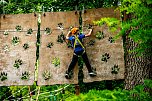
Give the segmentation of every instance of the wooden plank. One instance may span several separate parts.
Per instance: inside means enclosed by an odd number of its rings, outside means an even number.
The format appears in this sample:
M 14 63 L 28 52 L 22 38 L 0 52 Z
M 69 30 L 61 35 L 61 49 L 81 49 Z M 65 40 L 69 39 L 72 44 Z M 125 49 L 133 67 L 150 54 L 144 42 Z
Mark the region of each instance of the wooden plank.
M 42 22 L 41 27 L 42 29 L 51 28 L 52 32 L 50 35 L 45 34 L 45 32 L 41 33 L 41 38 L 40 57 L 39 71 L 38 80 L 38 85 L 44 85 L 63 84 L 69 83 L 73 84 L 77 84 L 78 82 L 78 70 L 77 66 L 75 67 L 74 72 L 74 76 L 71 80 L 67 80 L 65 77 L 65 71 L 67 70 L 68 66 L 69 65 L 72 58 L 73 53 L 73 49 L 67 47 L 67 46 L 66 42 L 60 43 L 61 42 L 57 42 L 58 36 L 62 34 L 62 32 L 59 28 L 58 30 L 58 24 L 61 23 L 63 24 L 63 29 L 64 27 L 63 34 L 65 35 L 65 37 L 68 32 L 70 26 L 78 26 L 78 16 L 77 14 L 76 16 L 74 11 L 70 12 L 58 12 L 46 13 L 45 12 L 46 16 L 42 16 Z M 51 76 L 51 78 L 47 80 L 44 79 L 43 74 L 45 71 L 49 72 Z M 60 62 L 61 63 L 57 66 L 55 66 L 52 62 L 54 58 L 58 58 Z M 47 46 L 49 42 L 53 43 L 53 47 L 49 48 Z
M 0 86 L 21 85 L 32 85 L 34 81 L 35 62 L 36 60 L 36 31 L 34 31 L 31 35 L 27 35 L 27 30 L 31 28 L 33 29 L 31 30 L 37 30 L 37 18 L 33 16 L 35 15 L 33 14 L 18 14 L 16 15 L 5 15 L 5 17 L 4 19 L 2 15 L 1 18 L 1 22 L 0 31 L 1 29 L 0 36 L 0 73 L 3 72 L 7 73 L 7 79 L 3 81 L 0 81 Z M 28 80 L 23 80 L 21 79 L 22 75 L 25 71 L 29 72 L 30 75 Z M 20 42 L 16 45 L 13 45 L 12 42 L 13 37 L 16 37 L 14 36 L 19 37 Z M 18 70 L 15 66 L 14 68 L 15 60 L 19 60 L 18 59 L 22 60 L 22 64 L 21 65 L 20 64 Z M 23 32 L 17 32 L 15 28 L 17 25 L 21 26 Z M 29 48 L 25 50 L 23 47 L 23 45 L 28 42 Z M 12 31 L 7 34 L 9 35 L 4 35 L 4 30 L 5 30 Z
M 99 26 L 94 26 L 92 35 L 88 38 L 87 37 L 84 41 L 86 48 L 86 52 L 87 50 L 88 57 L 92 66 L 92 67 L 96 68 L 97 74 L 97 76 L 95 77 L 90 77 L 88 73 L 87 69 L 84 64 L 83 72 L 84 70 L 84 77 L 83 81 L 85 82 L 89 82 L 105 80 L 124 79 L 124 56 L 123 43 L 121 38 L 117 40 L 113 43 L 110 43 L 109 38 L 109 37 L 113 37 L 118 33 L 119 29 L 118 30 L 116 33 L 112 33 L 109 31 L 107 26 L 97 27 Z M 113 8 L 107 8 L 109 9 L 102 8 L 98 8 L 100 9 L 94 9 L 86 10 L 86 14 L 85 12 L 82 17 L 83 21 L 83 25 L 86 26 L 89 24 L 93 25 L 93 21 L 95 21 L 99 20 L 104 17 L 113 17 L 119 19 L 120 19 L 120 13 L 117 11 L 116 13 Z M 100 31 L 104 33 L 104 38 L 100 40 L 95 37 L 98 31 Z M 118 74 L 112 74 L 112 67 L 114 67 L 114 65 L 118 65 L 118 68 L 120 68 L 118 72 Z M 100 60 L 102 59 L 102 55 L 106 54 L 104 53 L 108 53 L 110 57 L 107 61 L 107 62 Z M 89 40 L 94 40 L 95 42 L 95 44 L 91 46 L 90 46 L 87 44 L 91 41 Z M 83 28 L 85 34 L 87 31 L 86 27 Z

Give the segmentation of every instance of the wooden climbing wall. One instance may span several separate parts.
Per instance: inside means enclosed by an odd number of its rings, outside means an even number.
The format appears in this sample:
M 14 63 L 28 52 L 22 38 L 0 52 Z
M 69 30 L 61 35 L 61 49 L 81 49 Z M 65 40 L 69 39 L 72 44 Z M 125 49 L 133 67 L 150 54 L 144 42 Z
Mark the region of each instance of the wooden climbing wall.
M 41 30 L 45 30 L 46 28 L 50 28 L 52 32 L 51 34 L 47 34 L 45 31 L 41 33 L 41 40 L 40 53 L 40 57 L 39 61 L 40 61 L 39 65 L 38 80 L 38 85 L 45 85 L 62 84 L 69 83 L 73 84 L 77 84 L 78 82 L 78 70 L 77 66 L 75 67 L 74 74 L 74 78 L 73 78 L 70 80 L 65 79 L 65 73 L 72 58 L 73 52 L 73 50 L 67 46 L 66 42 L 60 42 L 63 41 L 58 39 L 58 37 L 62 36 L 61 40 L 62 38 L 63 40 L 63 34 L 65 37 L 68 32 L 71 25 L 72 26 L 77 26 L 79 25 L 78 16 L 74 11 L 69 11 L 71 12 L 57 12 L 45 13 L 46 16 L 42 16 Z M 49 43 L 53 43 L 52 44 L 51 48 L 47 47 Z M 60 27 L 64 29 L 63 31 L 58 28 Z M 58 60 L 59 63 L 55 64 Z
M 97 76 L 95 77 L 90 77 L 88 74 L 87 68 L 86 68 L 84 63 L 84 66 L 83 70 L 84 72 L 84 77 L 83 81 L 85 82 L 89 82 L 105 80 L 124 79 L 124 56 L 123 43 L 121 38 L 120 38 L 114 42 L 112 42 L 112 38 L 119 32 L 119 28 L 115 33 L 111 33 L 106 25 L 100 27 L 98 26 L 93 26 L 93 32 L 91 36 L 92 37 L 87 38 L 83 41 L 85 41 L 86 50 L 88 55 L 88 57 L 93 68 L 96 68 L 97 74 Z M 85 12 L 82 17 L 83 21 L 83 26 L 85 26 L 89 25 L 89 24 L 93 25 L 93 21 L 95 21 L 99 20 L 104 17 L 110 17 L 117 18 L 118 20 L 120 19 L 120 15 L 119 11 L 115 12 L 114 9 L 110 8 L 100 8 L 98 9 L 94 9 L 86 10 L 86 14 Z M 100 39 L 96 38 L 96 34 L 99 32 L 103 32 L 102 34 L 104 37 Z M 86 27 L 83 28 L 85 34 L 87 31 Z M 94 45 L 90 45 L 91 40 L 93 43 L 94 41 Z
M 1 16 L 0 27 L 0 43 L 0 86 L 7 85 L 32 85 L 34 81 L 35 66 L 36 58 L 36 35 L 38 27 L 37 26 L 37 15 L 35 18 L 34 14 L 21 14 L 17 15 L 6 15 L 5 17 Z M 39 57 L 38 76 L 36 77 L 38 81 L 38 85 L 68 84 L 78 84 L 78 65 L 74 69 L 74 77 L 70 80 L 65 79 L 64 75 L 71 61 L 73 53 L 73 48 L 68 48 L 67 43 L 63 39 L 69 31 L 70 27 L 75 26 L 79 27 L 79 14 L 74 11 L 69 12 L 48 12 L 44 14 L 41 14 L 41 30 L 40 35 L 41 33 L 40 42 Z M 96 68 L 97 73 L 97 77 L 90 77 L 86 68 L 85 64 L 83 69 L 84 75 L 84 82 L 89 82 L 105 80 L 122 79 L 124 78 L 124 55 L 122 39 L 121 38 L 115 41 L 116 42 L 111 42 L 113 36 L 117 33 L 111 33 L 108 28 L 109 27 L 104 26 L 100 27 L 98 26 L 94 26 L 92 36 L 84 39 L 84 44 L 92 67 Z M 93 21 L 99 20 L 103 17 L 112 17 L 120 19 L 120 15 L 118 11 L 116 13 L 113 8 L 101 8 L 99 9 L 94 9 L 86 10 L 86 13 L 83 13 L 82 16 L 83 26 L 86 26 L 90 24 L 93 25 Z M 95 37 L 98 32 L 103 32 L 104 38 L 100 39 L 100 40 Z M 18 37 L 19 41 L 17 45 L 13 45 L 12 42 L 13 37 Z M 16 31 L 16 27 L 18 24 L 21 27 L 22 31 Z M 83 32 L 87 35 L 87 27 L 83 27 Z M 27 34 L 27 32 L 30 28 L 33 30 L 32 34 Z M 29 73 L 28 79 L 25 79 L 27 74 L 23 75 L 25 71 Z M 26 43 L 30 47 L 26 49 L 23 47 Z M 8 30 L 8 35 L 4 35 L 4 30 Z M 20 79 L 24 77 L 24 80 Z M 118 71 L 113 71 L 116 69 Z
M 37 18 L 33 15 L 35 14 L 19 14 L 17 15 L 4 15 L 6 16 L 1 15 L 0 37 L 0 86 L 19 85 L 33 85 L 34 81 L 35 62 L 36 60 L 36 32 L 38 32 L 33 30 L 38 30 L 37 29 Z M 31 29 L 30 28 L 34 31 L 31 33 L 33 34 L 27 34 L 27 30 Z M 18 30 L 21 29 L 21 31 L 16 31 L 16 27 Z M 5 33 L 3 32 L 6 31 Z M 14 36 L 14 41 L 13 39 Z

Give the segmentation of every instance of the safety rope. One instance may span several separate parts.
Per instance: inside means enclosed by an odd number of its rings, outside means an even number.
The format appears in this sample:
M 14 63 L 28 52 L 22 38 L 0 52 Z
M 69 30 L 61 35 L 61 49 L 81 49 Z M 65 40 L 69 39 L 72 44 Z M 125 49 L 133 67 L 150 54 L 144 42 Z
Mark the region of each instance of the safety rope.
M 9 100 L 7 99 L 11 100 L 12 101 L 23 99 L 31 96 L 29 96 L 29 95 L 37 90 L 39 88 L 37 88 L 35 89 L 29 93 L 24 96 L 19 98 L 13 99 L 8 99 L 11 97 L 13 96 L 13 94 L 7 98 L 3 101 L 7 100 L 5 101 Z M 19 92 L 18 90 L 16 93 L 13 93 L 15 94 Z M 22 90 L 24 88 L 23 86 Z M 26 86 L 25 85 L 25 87 L 26 87 Z
M 7 98 L 5 99 L 8 99 L 14 95 L 15 94 L 23 90 L 26 86 L 21 89 L 17 91 Z
M 37 89 L 39 94 L 37 96 L 37 101 L 39 97 L 44 98 L 42 97 L 47 97 L 56 96 L 61 93 L 61 91 L 65 90 L 66 88 L 70 86 L 70 85 L 71 84 L 67 85 L 64 87 L 57 90 L 52 91 L 48 92 L 40 93 L 40 87 L 38 87 L 24 96 L 19 98 L 14 99 L 10 99 L 9 100 L 14 101 L 15 100 L 20 101 L 21 99 L 30 98 L 31 97 L 30 94 L 36 91 Z M 45 94 L 49 94 L 48 96 L 41 96 Z M 50 95 L 50 93 L 55 93 L 57 94 L 55 94 L 51 95 L 53 94 Z M 7 97 L 4 101 L 7 100 L 9 99 Z M 18 90 L 16 93 L 19 92 Z M 22 87 L 22 89 L 23 89 L 23 88 Z M 15 93 L 14 92 L 14 94 L 15 94 Z

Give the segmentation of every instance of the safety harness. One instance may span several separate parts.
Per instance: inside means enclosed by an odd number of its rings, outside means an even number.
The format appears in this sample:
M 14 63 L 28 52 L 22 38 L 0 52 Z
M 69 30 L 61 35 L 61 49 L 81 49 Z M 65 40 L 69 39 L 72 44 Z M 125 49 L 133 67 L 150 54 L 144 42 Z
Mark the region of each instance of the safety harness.
M 76 41 L 80 44 L 83 49 L 84 50 L 82 54 L 86 53 L 85 52 L 85 48 L 81 42 L 75 34 L 74 48 L 75 50 L 76 42 Z M 76 55 L 75 52 L 74 54 Z

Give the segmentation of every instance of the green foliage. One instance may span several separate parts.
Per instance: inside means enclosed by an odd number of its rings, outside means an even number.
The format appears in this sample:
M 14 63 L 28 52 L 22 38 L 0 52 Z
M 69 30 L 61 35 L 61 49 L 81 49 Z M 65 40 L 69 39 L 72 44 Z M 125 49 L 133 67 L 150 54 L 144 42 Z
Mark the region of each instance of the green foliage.
M 115 32 L 120 25 L 120 21 L 118 19 L 114 18 L 104 17 L 106 18 L 102 18 L 98 21 L 94 21 L 94 25 L 95 24 L 99 26 L 102 26 L 106 24 L 109 28 L 111 30 L 109 31 Z
M 107 90 L 120 89 L 118 88 L 123 89 L 124 87 L 124 85 L 123 80 L 111 80 L 113 81 L 109 80 L 110 81 L 107 80 L 105 81 L 95 82 L 85 83 L 81 82 L 81 84 L 79 81 L 80 88 L 82 93 L 86 93 L 90 90 L 92 89 L 96 90 L 100 90 L 109 89 Z
M 48 70 L 44 71 L 42 75 L 44 79 L 45 80 L 49 80 L 52 76 L 50 72 L 51 71 L 46 71 Z
M 65 99 L 67 100 L 64 101 L 130 101 L 128 100 L 133 101 L 140 101 L 138 100 L 143 101 L 141 100 L 146 101 L 150 101 L 151 98 L 152 100 L 152 96 L 150 96 L 150 94 L 148 92 L 144 91 L 145 86 L 147 86 L 151 85 L 150 82 L 152 82 L 152 80 L 146 80 L 146 82 L 144 86 L 143 85 L 139 85 L 134 88 L 135 89 L 128 91 L 130 90 L 123 90 L 119 89 L 110 91 L 111 90 L 91 90 L 87 93 L 81 94 L 79 96 L 73 95 L 75 96 L 71 96 Z M 146 85 L 147 84 L 149 85 Z
M 92 8 L 109 7 L 117 6 L 118 0 L 88 0 L 90 1 L 86 0 L 31 0 L 33 1 L 29 0 L 4 0 L 4 2 L 0 1 L 0 14 L 4 14 L 2 13 L 9 14 L 18 14 L 25 13 L 42 12 L 50 12 L 54 11 L 52 12 L 61 11 L 68 11 L 75 10 L 77 5 L 77 7 L 78 10 L 82 10 L 84 8 L 88 8 L 86 9 Z
M 3 101 L 6 97 L 10 96 L 10 94 L 9 87 L 5 86 L 0 86 L 0 100 Z
M 98 21 L 95 21 L 94 23 L 100 26 L 104 25 L 105 23 L 109 28 L 110 30 L 114 32 L 115 31 L 120 27 L 121 28 L 120 32 L 116 35 L 114 39 L 118 38 L 120 36 L 126 35 L 126 34 L 131 38 L 137 43 L 138 43 L 138 47 L 134 50 L 130 50 L 133 51 L 138 52 L 140 55 L 147 51 L 152 49 L 152 30 L 151 28 L 152 24 L 152 6 L 151 8 L 152 3 L 151 0 L 123 0 L 121 3 L 121 7 L 120 5 L 119 9 L 122 13 L 125 12 L 130 15 L 130 16 L 129 20 L 122 22 L 119 21 L 119 20 L 112 18 L 103 18 Z M 152 53 L 150 52 L 146 53 L 149 55 L 152 55 Z
M 98 31 L 95 35 L 96 38 L 99 39 L 99 40 L 104 38 L 104 33 L 100 31 Z
M 122 6 L 120 6 L 120 11 L 126 11 L 127 14 L 131 14 L 132 16 L 127 23 L 125 23 L 122 27 L 124 26 L 123 33 L 128 31 L 128 30 L 130 31 L 129 36 L 131 38 L 136 42 L 139 44 L 137 49 L 136 50 L 137 52 L 142 53 L 148 50 L 151 50 L 152 48 L 151 43 L 152 45 L 152 32 L 151 34 L 152 30 L 151 28 L 152 24 L 152 6 L 151 8 L 152 2 L 151 4 L 150 0 L 140 0 L 132 1 L 126 0 L 122 2 Z M 152 55 L 151 52 L 150 55 Z
M 152 80 L 147 79 L 147 80 L 144 81 L 144 82 L 147 87 L 152 89 Z
M 28 88 L 28 86 L 10 86 L 10 89 L 11 95 L 7 97 L 6 99 L 9 97 L 11 97 L 8 99 L 14 99 L 15 101 L 16 98 L 20 98 L 26 95 L 29 93 Z M 21 100 L 22 99 L 20 99 L 20 100 Z
M 52 61 L 52 65 L 53 63 L 55 67 L 56 67 L 60 65 L 60 59 L 56 57 L 54 57 Z

